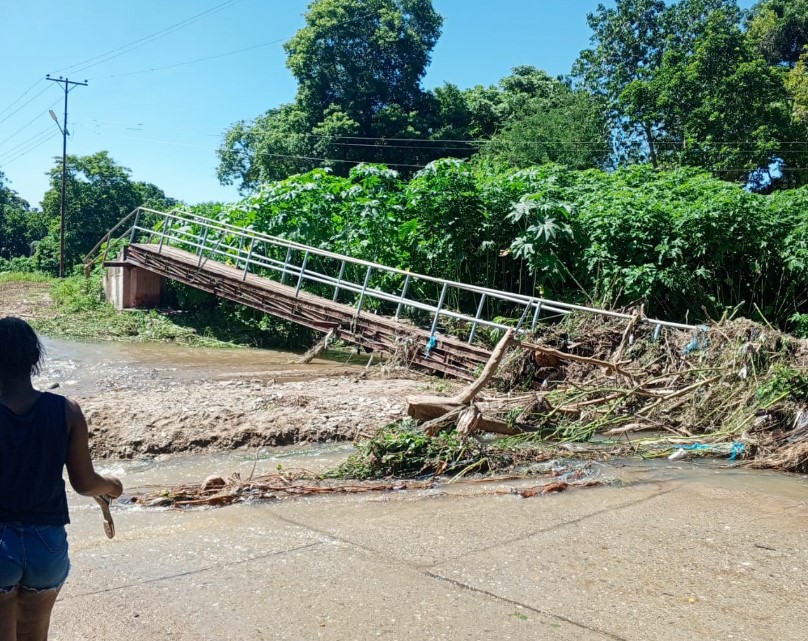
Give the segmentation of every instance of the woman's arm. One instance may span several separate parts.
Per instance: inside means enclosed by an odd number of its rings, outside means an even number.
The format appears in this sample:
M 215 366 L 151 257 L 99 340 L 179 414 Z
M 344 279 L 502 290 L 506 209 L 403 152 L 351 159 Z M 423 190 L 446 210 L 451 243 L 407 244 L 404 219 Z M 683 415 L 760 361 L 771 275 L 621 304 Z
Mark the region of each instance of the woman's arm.
M 88 427 L 84 416 L 78 404 L 74 401 L 67 399 L 66 415 L 69 434 L 68 451 L 66 464 L 69 478 L 71 485 L 76 492 L 85 496 L 108 495 L 114 499 L 123 493 L 123 486 L 117 478 L 110 476 L 102 476 L 95 472 L 90 455 L 88 437 Z

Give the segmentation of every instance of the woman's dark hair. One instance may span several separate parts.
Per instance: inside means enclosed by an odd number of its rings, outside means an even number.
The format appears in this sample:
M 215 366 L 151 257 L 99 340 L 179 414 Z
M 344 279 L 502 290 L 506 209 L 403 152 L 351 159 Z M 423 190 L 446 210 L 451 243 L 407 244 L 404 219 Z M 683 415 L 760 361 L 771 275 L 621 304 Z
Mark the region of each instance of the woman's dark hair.
M 44 351 L 42 345 L 35 332 L 27 322 L 19 318 L 9 317 L 0 318 L 0 378 L 28 376 L 39 373 L 40 360 Z

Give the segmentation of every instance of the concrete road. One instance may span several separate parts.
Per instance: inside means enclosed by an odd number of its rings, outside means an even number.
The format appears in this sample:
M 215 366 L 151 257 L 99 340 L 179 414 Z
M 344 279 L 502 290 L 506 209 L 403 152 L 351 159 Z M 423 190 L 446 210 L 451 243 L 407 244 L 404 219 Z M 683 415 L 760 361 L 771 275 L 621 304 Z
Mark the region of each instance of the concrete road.
M 125 509 L 115 512 L 119 536 L 111 542 L 104 538 L 99 511 L 81 499 L 72 499 L 74 521 L 69 530 L 74 571 L 55 608 L 51 638 L 60 641 L 101 640 L 365 640 L 473 640 L 667 641 L 703 639 L 752 640 L 802 640 L 808 638 L 808 485 L 798 477 L 690 469 L 685 466 L 676 470 L 628 471 L 629 486 L 581 489 L 534 499 L 491 492 L 506 489 L 514 483 L 452 485 L 440 491 L 356 497 L 322 497 L 268 504 L 186 512 Z

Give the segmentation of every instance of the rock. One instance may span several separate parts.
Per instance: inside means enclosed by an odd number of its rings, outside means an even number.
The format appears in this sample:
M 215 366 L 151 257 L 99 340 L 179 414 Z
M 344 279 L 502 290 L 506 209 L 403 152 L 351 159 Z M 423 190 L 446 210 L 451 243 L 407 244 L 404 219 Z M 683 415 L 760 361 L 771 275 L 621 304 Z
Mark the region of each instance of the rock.
M 223 487 L 226 483 L 224 479 L 220 476 L 216 475 L 211 475 L 204 480 L 202 484 L 202 489 L 203 491 L 216 488 Z

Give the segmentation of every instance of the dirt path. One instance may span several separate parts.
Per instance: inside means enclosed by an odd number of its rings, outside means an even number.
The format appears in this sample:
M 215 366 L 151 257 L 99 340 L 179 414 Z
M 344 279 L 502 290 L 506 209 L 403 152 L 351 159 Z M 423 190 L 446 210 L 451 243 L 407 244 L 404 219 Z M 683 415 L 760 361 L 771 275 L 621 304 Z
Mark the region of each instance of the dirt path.
M 22 282 L 6 282 L 0 284 L 0 316 L 15 316 L 27 319 L 48 317 L 53 315 L 53 302 L 49 295 L 50 283 Z

